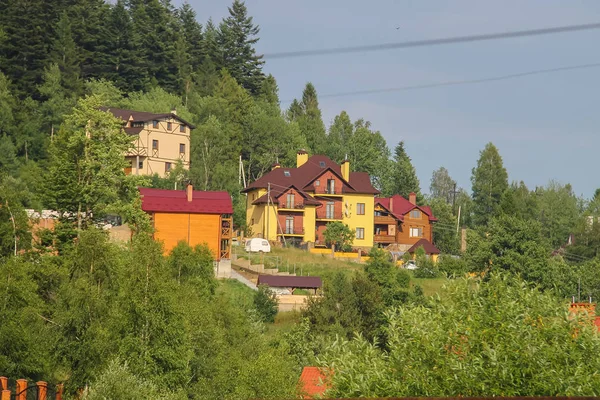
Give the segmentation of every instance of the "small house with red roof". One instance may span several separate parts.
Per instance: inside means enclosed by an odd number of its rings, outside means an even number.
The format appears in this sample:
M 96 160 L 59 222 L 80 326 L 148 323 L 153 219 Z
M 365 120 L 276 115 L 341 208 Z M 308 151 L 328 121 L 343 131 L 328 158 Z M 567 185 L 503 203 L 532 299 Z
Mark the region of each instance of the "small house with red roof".
M 433 214 L 429 206 L 421 206 L 417 205 L 415 193 L 411 193 L 408 200 L 402 196 L 396 195 L 386 198 L 375 198 L 374 225 L 374 241 L 377 246 L 396 244 L 400 251 L 406 251 L 418 242 L 423 245 L 423 240 L 431 245 L 432 241 L 432 226 L 437 220 Z
M 188 185 L 185 191 L 144 188 L 139 188 L 142 204 L 142 210 L 150 215 L 153 223 L 154 233 L 154 239 L 163 242 L 165 253 L 170 252 L 181 240 L 192 246 L 206 243 L 212 252 L 216 261 L 230 260 L 232 231 L 232 220 L 233 208 L 231 196 L 227 192 L 205 191 L 194 191 L 192 185 Z
M 325 245 L 323 234 L 328 224 L 335 221 L 342 222 L 355 231 L 354 247 L 368 249 L 373 246 L 373 226 L 374 196 L 380 192 L 372 186 L 369 175 L 364 172 L 351 172 L 350 161 L 346 160 L 339 165 L 323 154 L 310 156 L 302 150 L 297 153 L 296 168 L 287 168 L 275 163 L 271 170 L 249 185 L 243 191 L 247 196 L 247 222 L 253 236 L 286 243 L 311 243 L 317 245 Z

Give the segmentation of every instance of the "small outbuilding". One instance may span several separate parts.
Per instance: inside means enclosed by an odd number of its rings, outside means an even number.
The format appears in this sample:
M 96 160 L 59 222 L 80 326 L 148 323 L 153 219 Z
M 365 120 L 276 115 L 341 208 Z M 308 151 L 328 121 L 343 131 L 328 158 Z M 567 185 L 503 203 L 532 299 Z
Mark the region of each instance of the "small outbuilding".
M 272 288 L 288 288 L 292 293 L 296 289 L 312 289 L 316 295 L 318 289 L 322 288 L 322 281 L 320 277 L 300 276 L 264 275 L 259 275 L 258 280 L 258 285 L 264 284 Z

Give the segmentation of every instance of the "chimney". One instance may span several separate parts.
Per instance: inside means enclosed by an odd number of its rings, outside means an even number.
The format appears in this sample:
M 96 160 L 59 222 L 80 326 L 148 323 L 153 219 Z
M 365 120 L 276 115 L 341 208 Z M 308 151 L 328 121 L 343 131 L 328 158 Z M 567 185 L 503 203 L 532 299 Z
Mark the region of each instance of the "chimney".
M 271 170 L 274 170 L 281 167 L 282 166 L 278 163 L 274 163 L 273 165 L 272 163 Z
M 414 205 L 416 205 L 416 194 L 413 192 L 412 191 L 409 195 L 409 202 Z
M 302 149 L 297 152 L 297 167 L 300 167 L 305 164 L 308 160 L 308 153 L 303 149 Z
M 176 115 L 177 115 L 177 111 L 175 107 L 173 107 L 171 111 L 171 114 Z
M 350 167 L 350 163 L 349 160 L 345 159 L 341 164 L 341 171 L 343 179 L 347 182 L 349 182 Z
M 190 202 L 193 200 L 193 186 L 192 184 L 188 184 L 186 188 L 186 193 L 187 201 Z
M 392 212 L 393 212 L 393 197 L 390 197 L 389 206 L 389 211 Z

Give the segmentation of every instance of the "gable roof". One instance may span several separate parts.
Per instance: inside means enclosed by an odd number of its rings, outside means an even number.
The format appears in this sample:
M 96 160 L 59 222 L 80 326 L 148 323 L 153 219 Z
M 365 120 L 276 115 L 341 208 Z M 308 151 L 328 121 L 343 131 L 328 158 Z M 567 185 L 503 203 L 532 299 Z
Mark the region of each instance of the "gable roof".
M 177 120 L 188 126 L 188 127 L 195 130 L 195 126 L 185 120 L 174 113 L 165 113 L 159 114 L 155 113 L 131 110 L 115 108 L 113 107 L 99 107 L 103 111 L 112 113 L 115 117 L 120 119 L 125 122 L 127 122 L 131 119 L 135 122 L 144 122 L 166 118 L 172 118 Z M 127 128 L 130 129 L 139 129 L 137 128 Z M 128 132 L 129 133 L 135 133 L 133 132 Z
M 430 242 L 426 239 L 422 238 L 412 246 L 412 247 L 407 250 L 408 253 L 414 253 L 419 247 L 423 247 L 425 251 L 426 254 L 440 254 L 440 250 L 436 247 Z
M 322 287 L 322 281 L 320 277 L 300 276 L 293 276 L 263 275 L 259 275 L 257 284 L 265 284 L 272 287 L 281 287 L 304 288 L 311 288 L 313 289 Z
M 375 198 L 375 205 L 379 205 L 386 209 L 391 214 L 398 220 L 403 221 L 406 214 L 412 210 L 416 208 L 423 212 L 429 217 L 429 221 L 434 222 L 438 220 L 433 215 L 431 208 L 428 206 L 420 206 L 413 204 L 408 200 L 400 195 L 396 194 L 394 196 L 386 198 Z M 390 199 L 392 199 L 392 205 L 393 211 L 390 210 Z
M 146 188 L 139 188 L 142 201 L 142 210 L 148 212 L 162 212 L 185 213 L 210 214 L 233 214 L 233 208 L 231 196 L 226 192 L 196 191 L 192 191 L 192 201 L 188 201 L 186 191 L 182 190 L 169 190 Z
M 328 170 L 335 174 L 344 183 L 343 192 L 350 193 L 378 194 L 380 192 L 372 186 L 369 175 L 364 172 L 350 172 L 349 181 L 345 181 L 342 177 L 341 167 L 326 156 L 322 155 L 314 155 L 309 158 L 308 161 L 301 166 L 296 168 L 276 168 L 268 172 L 250 184 L 241 192 L 247 192 L 259 188 L 267 188 L 269 182 L 273 187 L 286 188 L 293 186 L 301 190 L 315 190 L 311 183 Z
M 328 389 L 324 379 L 326 379 L 325 375 L 320 368 L 311 366 L 309 367 L 304 367 L 301 374 L 299 381 L 301 394 L 306 398 L 315 398 L 324 394 L 324 392 Z

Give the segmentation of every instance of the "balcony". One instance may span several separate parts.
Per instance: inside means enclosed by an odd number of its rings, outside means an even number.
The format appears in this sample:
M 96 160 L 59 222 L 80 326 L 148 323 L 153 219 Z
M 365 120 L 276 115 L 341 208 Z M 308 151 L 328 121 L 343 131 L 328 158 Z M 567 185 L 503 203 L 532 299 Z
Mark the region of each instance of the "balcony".
M 303 212 L 305 207 L 303 203 L 296 203 L 292 204 L 292 203 L 281 202 L 279 203 L 278 204 L 278 209 L 281 210 L 292 211 Z
M 278 235 L 289 236 L 303 236 L 304 234 L 304 228 L 302 227 L 293 227 L 285 226 L 287 227 L 278 228 Z
M 396 225 L 397 223 L 396 219 L 394 217 L 390 216 L 375 216 L 374 219 L 374 223 L 376 224 L 389 225 Z
M 374 242 L 377 243 L 395 243 L 396 239 L 394 235 L 376 235 L 378 234 L 374 235 Z
M 222 219 L 221 226 L 221 238 L 224 239 L 230 239 L 232 236 L 232 220 L 230 219 Z
M 334 211 L 330 212 L 317 210 L 316 217 L 317 220 L 341 220 L 342 218 L 342 211 Z

